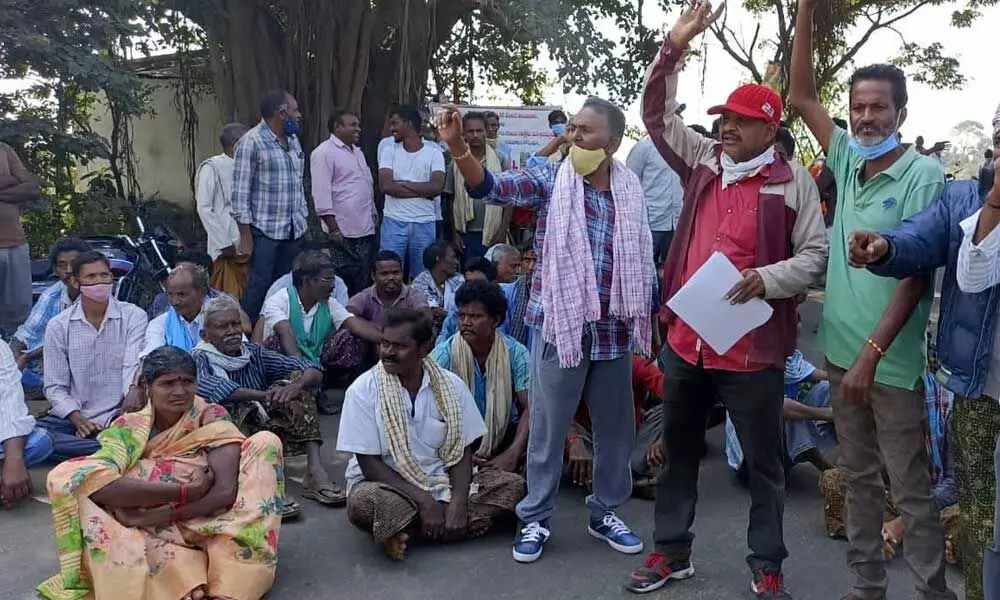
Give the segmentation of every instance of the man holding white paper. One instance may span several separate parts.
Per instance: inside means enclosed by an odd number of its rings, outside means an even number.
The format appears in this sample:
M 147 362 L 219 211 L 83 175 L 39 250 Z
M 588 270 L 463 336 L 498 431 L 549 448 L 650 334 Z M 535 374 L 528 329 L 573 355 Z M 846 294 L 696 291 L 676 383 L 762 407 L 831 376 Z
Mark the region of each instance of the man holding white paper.
M 725 104 L 708 112 L 721 115 L 720 142 L 695 133 L 675 114 L 679 66 L 690 41 L 707 29 L 723 12 L 699 1 L 681 15 L 648 72 L 643 97 L 643 119 L 655 146 L 684 183 L 683 207 L 664 269 L 664 298 L 671 299 L 718 252 L 740 272 L 734 286 L 703 293 L 706 306 L 724 296 L 731 304 L 766 301 L 774 311 L 763 323 L 731 344 L 719 343 L 715 351 L 696 328 L 668 307 L 662 314 L 669 329 L 663 356 L 665 366 L 664 403 L 664 442 L 668 458 L 655 503 L 655 551 L 627 582 L 626 588 L 639 594 L 657 589 L 673 579 L 686 579 L 694 574 L 691 558 L 699 465 L 704 445 L 704 426 L 716 397 L 726 404 L 746 457 L 751 497 L 748 564 L 752 572 L 752 588 L 757 598 L 787 598 L 780 566 L 787 555 L 783 539 L 784 478 L 782 440 L 783 370 L 786 358 L 794 352 L 797 334 L 797 305 L 794 298 L 822 279 L 826 266 L 828 247 L 816 186 L 805 169 L 775 154 L 773 147 L 783 110 L 781 97 L 769 87 L 751 84 L 736 89 Z

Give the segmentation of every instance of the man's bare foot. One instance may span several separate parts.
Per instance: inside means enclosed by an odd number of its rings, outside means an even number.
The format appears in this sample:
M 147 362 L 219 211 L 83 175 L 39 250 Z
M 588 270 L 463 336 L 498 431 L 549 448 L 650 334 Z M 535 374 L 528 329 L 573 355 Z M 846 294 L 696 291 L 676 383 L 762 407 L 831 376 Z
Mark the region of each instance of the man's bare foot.
M 405 532 L 401 532 L 385 541 L 385 549 L 390 559 L 394 561 L 402 561 L 407 547 L 407 543 L 409 539 L 409 535 Z

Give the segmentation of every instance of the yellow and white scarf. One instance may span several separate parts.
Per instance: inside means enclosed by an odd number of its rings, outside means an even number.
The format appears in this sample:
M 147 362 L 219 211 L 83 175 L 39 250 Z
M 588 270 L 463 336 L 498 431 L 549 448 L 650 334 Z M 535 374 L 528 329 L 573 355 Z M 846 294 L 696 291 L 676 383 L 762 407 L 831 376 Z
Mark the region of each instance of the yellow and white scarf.
M 466 233 L 467 223 L 475 219 L 474 203 L 465 186 L 465 180 L 454 161 L 452 165 L 455 183 L 454 188 L 453 212 L 455 229 L 460 233 Z M 502 240 L 494 240 L 501 232 L 504 222 L 504 208 L 488 204 L 485 209 L 482 244 L 489 246 Z M 486 146 L 486 155 L 483 165 L 486 170 L 496 173 L 503 169 L 499 157 L 492 147 Z
M 476 455 L 484 459 L 492 458 L 503 440 L 510 420 L 511 407 L 513 399 L 513 389 L 508 348 L 503 336 L 498 331 L 486 363 L 486 381 L 487 385 L 485 415 L 486 431 Z M 454 335 L 451 341 L 451 371 L 460 377 L 471 390 L 475 390 L 475 357 L 470 346 L 461 335 Z
M 392 457 L 397 471 L 409 482 L 426 491 L 450 484 L 447 476 L 429 477 L 420 466 L 412 452 L 409 431 L 409 417 L 406 400 L 408 393 L 404 388 L 398 376 L 388 373 L 381 362 L 375 368 L 375 377 L 379 400 L 379 409 Z M 445 371 L 432 360 L 424 359 L 422 365 L 430 380 L 431 389 L 437 406 L 444 420 L 446 429 L 444 444 L 438 449 L 438 455 L 447 468 L 457 464 L 463 457 L 465 448 L 462 427 L 462 409 L 458 395 Z

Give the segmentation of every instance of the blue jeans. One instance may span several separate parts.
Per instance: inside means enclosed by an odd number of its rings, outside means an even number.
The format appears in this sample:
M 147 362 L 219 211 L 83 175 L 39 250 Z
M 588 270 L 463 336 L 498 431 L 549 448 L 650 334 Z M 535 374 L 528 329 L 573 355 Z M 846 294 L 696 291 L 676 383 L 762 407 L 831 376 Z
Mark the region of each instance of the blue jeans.
M 46 431 L 52 443 L 51 457 L 60 460 L 93 454 L 101 447 L 95 438 L 81 438 L 76 435 L 76 427 L 67 419 L 63 419 L 49 415 L 37 420 L 37 425 Z
M 54 445 L 52 439 L 48 436 L 44 430 L 36 427 L 26 438 L 23 458 L 26 467 L 30 467 L 38 464 L 44 461 L 52 454 Z M 2 444 L 0 444 L 0 460 L 4 459 L 4 454 Z
M 395 252 L 406 262 L 411 280 L 424 270 L 423 261 L 423 251 L 435 240 L 436 228 L 435 222 L 419 223 L 404 222 L 384 217 L 381 228 L 380 250 L 389 250 Z
M 268 237 L 256 228 L 252 228 L 253 251 L 250 262 L 249 279 L 243 299 L 243 307 L 252 322 L 256 321 L 264 302 L 267 290 L 279 278 L 291 270 L 292 264 L 301 247 L 301 239 L 287 240 L 276 240 Z

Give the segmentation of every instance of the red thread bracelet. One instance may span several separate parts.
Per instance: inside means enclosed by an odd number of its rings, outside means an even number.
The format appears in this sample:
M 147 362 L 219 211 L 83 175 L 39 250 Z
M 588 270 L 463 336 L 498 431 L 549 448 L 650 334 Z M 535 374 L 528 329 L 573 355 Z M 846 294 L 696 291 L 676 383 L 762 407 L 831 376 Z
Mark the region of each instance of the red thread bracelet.
M 180 486 L 180 491 L 178 501 L 177 503 L 178 507 L 186 505 L 188 502 L 188 488 L 187 484 L 182 483 Z

